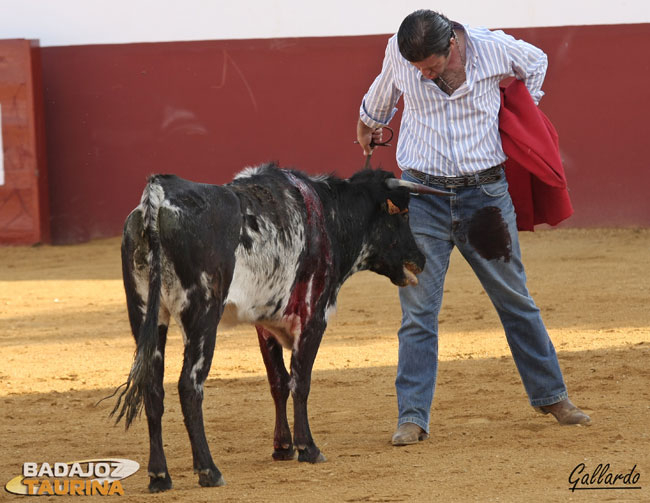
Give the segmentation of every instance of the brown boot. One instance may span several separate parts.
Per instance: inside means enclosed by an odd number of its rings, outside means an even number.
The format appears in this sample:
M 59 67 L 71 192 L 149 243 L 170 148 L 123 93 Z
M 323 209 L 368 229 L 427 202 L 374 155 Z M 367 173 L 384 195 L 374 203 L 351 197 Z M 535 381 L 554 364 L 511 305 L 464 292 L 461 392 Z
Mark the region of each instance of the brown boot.
M 560 425 L 580 425 L 587 426 L 591 425 L 591 420 L 589 416 L 576 407 L 568 398 L 553 404 L 539 407 L 535 407 L 537 411 L 544 414 L 552 414 L 556 419 Z
M 429 436 L 421 427 L 413 423 L 406 422 L 400 425 L 395 432 L 392 438 L 392 444 L 395 446 L 401 446 L 415 444 L 422 440 L 426 440 Z

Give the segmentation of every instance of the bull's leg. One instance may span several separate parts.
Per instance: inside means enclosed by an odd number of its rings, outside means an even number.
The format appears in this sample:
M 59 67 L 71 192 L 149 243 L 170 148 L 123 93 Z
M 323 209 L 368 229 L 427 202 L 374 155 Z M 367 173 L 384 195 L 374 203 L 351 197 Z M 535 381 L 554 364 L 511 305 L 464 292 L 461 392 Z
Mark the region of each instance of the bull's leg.
M 298 460 L 314 463 L 325 461 L 326 459 L 314 442 L 310 431 L 308 419 L 307 402 L 310 389 L 311 377 L 313 365 L 326 325 L 324 320 L 312 319 L 302 333 L 297 347 L 292 354 L 291 365 L 291 372 L 293 384 L 292 391 L 294 406 L 294 444 L 299 450 Z
M 150 478 L 149 491 L 154 493 L 164 491 L 172 488 L 172 481 L 167 468 L 166 459 L 163 448 L 161 423 L 164 410 L 164 390 L 163 386 L 164 366 L 164 355 L 168 325 L 159 323 L 158 332 L 159 337 L 154 365 L 154 374 L 151 388 L 144 398 L 145 411 L 148 425 L 150 444 L 150 454 L 148 468 L 148 473 Z
M 193 464 L 195 472 L 199 474 L 199 484 L 205 487 L 220 486 L 226 484 L 221 473 L 213 462 L 205 434 L 202 410 L 203 394 L 203 386 L 210 369 L 215 344 L 217 324 L 221 314 L 215 306 L 211 306 L 207 311 L 205 305 L 199 302 L 190 302 L 190 307 L 181 315 L 183 328 L 186 338 L 183 367 L 178 385 L 180 400 L 186 428 L 190 439 L 193 457 Z
M 295 458 L 295 450 L 293 446 L 286 411 L 286 406 L 290 391 L 289 386 L 290 377 L 284 364 L 282 347 L 270 333 L 260 326 L 256 326 L 260 348 L 266 368 L 272 396 L 274 400 L 276 416 L 274 434 L 274 445 L 273 460 L 290 460 Z

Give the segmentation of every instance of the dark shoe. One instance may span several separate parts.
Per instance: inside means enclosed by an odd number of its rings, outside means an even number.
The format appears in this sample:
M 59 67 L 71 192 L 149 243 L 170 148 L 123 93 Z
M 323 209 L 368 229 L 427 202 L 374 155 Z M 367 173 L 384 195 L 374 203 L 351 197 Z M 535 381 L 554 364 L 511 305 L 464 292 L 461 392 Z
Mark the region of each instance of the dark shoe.
M 400 425 L 395 432 L 392 438 L 392 444 L 395 446 L 401 446 L 415 444 L 422 440 L 426 440 L 429 436 L 421 427 L 413 423 L 406 422 Z
M 591 420 L 589 416 L 576 407 L 568 398 L 554 404 L 538 407 L 535 409 L 544 414 L 552 414 L 556 419 L 560 425 L 581 425 L 586 426 L 591 425 Z

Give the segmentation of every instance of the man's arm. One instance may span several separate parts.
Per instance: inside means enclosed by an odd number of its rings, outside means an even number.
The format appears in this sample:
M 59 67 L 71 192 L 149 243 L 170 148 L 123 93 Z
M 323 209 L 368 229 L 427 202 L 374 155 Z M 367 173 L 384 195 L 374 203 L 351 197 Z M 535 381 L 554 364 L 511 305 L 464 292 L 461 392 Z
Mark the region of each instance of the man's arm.
M 530 93 L 535 103 L 538 104 L 545 93 L 541 90 L 548 66 L 548 59 L 545 53 L 540 49 L 529 43 L 522 40 L 519 40 L 499 30 L 493 32 L 494 36 L 498 38 L 501 43 L 505 45 L 513 76 L 524 82 Z
M 393 75 L 393 61 L 397 47 L 396 36 L 389 40 L 386 50 L 381 73 L 376 78 L 363 99 L 360 109 L 360 116 L 357 126 L 357 139 L 366 155 L 371 152 L 369 145 L 373 138 L 377 141 L 381 141 L 381 128 L 388 124 L 397 111 L 395 107 L 402 93 L 394 84 Z

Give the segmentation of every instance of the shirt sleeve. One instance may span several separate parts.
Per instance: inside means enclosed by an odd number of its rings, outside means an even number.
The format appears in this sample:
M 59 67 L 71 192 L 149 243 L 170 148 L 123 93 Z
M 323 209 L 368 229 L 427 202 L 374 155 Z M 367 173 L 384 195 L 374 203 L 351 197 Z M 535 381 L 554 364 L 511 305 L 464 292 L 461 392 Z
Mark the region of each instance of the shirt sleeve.
M 395 85 L 394 80 L 395 53 L 398 44 L 394 35 L 389 41 L 387 45 L 381 72 L 376 78 L 363 99 L 360 109 L 360 118 L 368 127 L 377 128 L 387 125 L 393 117 L 397 111 L 396 105 L 402 93 Z
M 498 30 L 493 32 L 502 42 L 505 45 L 510 64 L 511 75 L 524 82 L 532 97 L 537 105 L 545 93 L 541 90 L 548 66 L 548 59 L 546 54 L 540 49 L 529 43 L 522 40 L 518 40 L 502 31 Z

